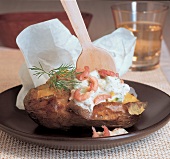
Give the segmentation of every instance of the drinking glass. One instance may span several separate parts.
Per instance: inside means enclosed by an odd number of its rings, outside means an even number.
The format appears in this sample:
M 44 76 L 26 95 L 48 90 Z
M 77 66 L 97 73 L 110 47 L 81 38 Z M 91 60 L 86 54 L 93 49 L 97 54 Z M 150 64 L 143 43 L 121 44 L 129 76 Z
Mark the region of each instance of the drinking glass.
M 115 23 L 115 27 L 117 28 L 122 27 L 126 28 L 131 31 L 137 38 L 136 43 L 135 50 L 133 58 L 133 63 L 131 67 L 131 70 L 143 71 L 144 70 L 150 70 L 155 68 L 159 66 L 162 36 L 163 28 L 165 21 L 167 12 L 169 7 L 163 3 L 157 2 L 135 2 L 131 1 L 133 2 L 122 2 L 117 3 L 112 6 L 111 6 L 113 17 Z

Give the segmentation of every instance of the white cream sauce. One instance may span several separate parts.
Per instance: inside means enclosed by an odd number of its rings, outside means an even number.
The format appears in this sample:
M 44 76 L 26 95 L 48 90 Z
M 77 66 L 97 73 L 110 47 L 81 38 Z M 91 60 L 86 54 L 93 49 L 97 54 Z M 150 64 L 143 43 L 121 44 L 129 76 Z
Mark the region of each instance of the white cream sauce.
M 92 91 L 90 98 L 86 99 L 87 100 L 81 101 L 81 102 L 74 99 L 75 104 L 83 108 L 84 109 L 88 109 L 89 112 L 92 112 L 95 104 L 94 103 L 94 99 L 99 95 L 106 94 L 111 95 L 111 98 L 110 98 L 106 100 L 100 101 L 100 103 L 103 102 L 107 102 L 105 101 L 111 102 L 116 101 L 123 102 L 124 98 L 124 97 L 130 90 L 130 88 L 128 84 L 122 83 L 121 79 L 120 79 L 117 77 L 108 76 L 104 78 L 100 78 L 98 71 L 94 70 L 96 71 L 92 71 L 89 76 L 93 76 L 97 78 L 98 82 L 98 88 L 96 92 Z M 79 81 L 80 83 L 74 87 L 74 90 L 81 88 L 81 92 L 84 93 L 86 92 L 89 85 L 89 80 L 87 79 L 88 80 Z

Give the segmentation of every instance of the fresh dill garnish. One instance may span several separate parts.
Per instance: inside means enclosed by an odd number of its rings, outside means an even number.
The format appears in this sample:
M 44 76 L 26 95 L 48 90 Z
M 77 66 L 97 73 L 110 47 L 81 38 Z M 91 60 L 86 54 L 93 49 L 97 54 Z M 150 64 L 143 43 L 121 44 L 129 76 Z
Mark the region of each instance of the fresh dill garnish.
M 55 69 L 50 70 L 49 72 L 45 71 L 40 62 L 39 63 L 40 67 L 34 66 L 31 68 L 29 69 L 35 71 L 35 73 L 33 75 L 37 76 L 39 79 L 42 75 L 47 74 L 49 77 L 49 81 L 46 83 L 49 83 L 51 87 L 55 88 L 56 89 L 61 89 L 68 90 L 73 88 L 74 86 L 75 85 L 79 83 L 79 82 L 80 81 L 76 80 L 76 76 L 78 73 L 76 72 L 76 68 L 71 65 L 65 65 L 63 64 L 59 67 Z

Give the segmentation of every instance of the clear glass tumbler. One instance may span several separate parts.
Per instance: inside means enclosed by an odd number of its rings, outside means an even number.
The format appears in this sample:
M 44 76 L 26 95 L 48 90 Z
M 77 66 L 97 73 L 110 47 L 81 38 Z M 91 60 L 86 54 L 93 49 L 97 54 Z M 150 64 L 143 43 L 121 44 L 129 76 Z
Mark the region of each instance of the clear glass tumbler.
M 113 15 L 114 22 L 116 28 L 123 27 L 133 32 L 133 33 L 137 38 L 135 50 L 133 58 L 133 63 L 131 67 L 131 70 L 143 71 L 144 70 L 150 70 L 155 68 L 159 66 L 160 57 L 161 45 L 163 28 L 166 17 L 167 12 L 169 7 L 166 5 L 162 3 L 156 2 L 145 2 L 147 1 L 141 2 L 142 1 L 138 2 L 120 2 L 115 4 L 111 7 Z

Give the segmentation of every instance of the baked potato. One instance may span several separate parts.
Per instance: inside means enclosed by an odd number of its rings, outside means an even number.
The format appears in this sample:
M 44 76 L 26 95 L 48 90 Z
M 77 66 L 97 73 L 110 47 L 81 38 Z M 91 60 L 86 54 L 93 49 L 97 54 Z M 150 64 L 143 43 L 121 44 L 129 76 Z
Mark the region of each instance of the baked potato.
M 147 103 L 139 101 L 136 97 L 132 95 L 128 92 L 124 97 L 123 101 L 119 101 L 116 97 L 112 98 L 110 94 L 110 101 L 102 99 L 102 101 L 98 101 L 94 104 L 93 108 L 87 109 L 83 106 L 78 104 L 80 103 L 82 104 L 81 100 L 86 100 L 81 98 L 76 98 L 75 91 L 81 88 L 76 86 L 73 90 L 69 89 L 65 90 L 66 89 L 58 89 L 51 86 L 48 81 L 46 84 L 31 89 L 26 96 L 24 100 L 24 105 L 26 110 L 31 118 L 37 123 L 48 128 L 57 129 L 57 128 L 62 129 L 68 129 L 73 126 L 90 127 L 100 127 L 104 125 L 111 128 L 119 127 L 126 128 L 130 127 L 135 124 L 138 120 L 140 116 L 145 109 L 147 105 Z M 92 79 L 89 87 L 87 87 L 87 92 L 89 92 L 89 88 L 94 90 L 95 84 Z M 84 77 L 81 79 L 80 75 L 77 77 L 80 81 L 89 80 Z M 102 71 L 100 75 L 102 79 L 105 78 Z M 123 81 L 121 79 L 119 84 L 122 84 L 124 89 Z M 95 76 L 93 72 L 89 77 Z M 108 76 L 111 75 L 105 72 L 104 74 Z M 102 82 L 100 80 L 100 85 Z M 115 78 L 118 79 L 118 77 Z M 110 93 L 113 94 L 113 92 Z

